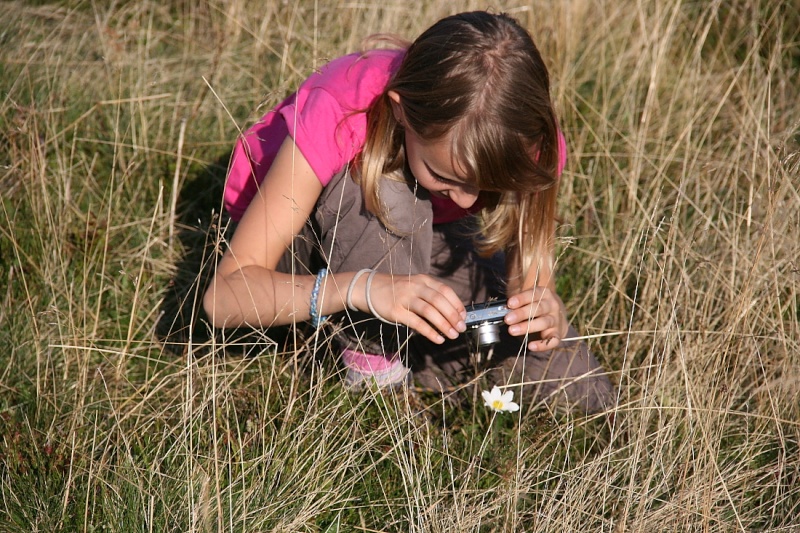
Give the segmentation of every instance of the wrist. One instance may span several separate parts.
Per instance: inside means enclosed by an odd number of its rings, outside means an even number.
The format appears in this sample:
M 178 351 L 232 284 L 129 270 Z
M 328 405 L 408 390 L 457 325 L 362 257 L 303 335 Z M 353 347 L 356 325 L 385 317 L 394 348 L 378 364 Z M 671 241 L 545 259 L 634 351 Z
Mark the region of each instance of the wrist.
M 366 280 L 372 269 L 361 269 L 353 275 L 349 283 L 346 298 L 346 304 L 349 309 L 353 311 L 367 311 L 368 309 L 366 294 Z
M 328 316 L 322 314 L 323 303 L 326 284 L 323 287 L 323 283 L 327 281 L 328 273 L 328 268 L 321 268 L 316 275 L 310 298 L 310 313 L 311 321 L 314 327 L 317 328 L 324 323 Z
M 393 324 L 395 323 L 383 317 L 377 310 L 372 299 L 373 284 L 378 272 L 373 269 L 362 269 L 354 274 L 349 284 L 346 299 L 346 305 L 350 310 L 367 312 L 383 322 Z
M 372 285 L 374 279 L 377 274 L 377 270 L 371 270 L 368 274 L 364 293 L 367 305 L 370 313 L 384 323 L 388 323 L 392 324 L 393 322 L 381 316 L 373 304 L 371 296 Z

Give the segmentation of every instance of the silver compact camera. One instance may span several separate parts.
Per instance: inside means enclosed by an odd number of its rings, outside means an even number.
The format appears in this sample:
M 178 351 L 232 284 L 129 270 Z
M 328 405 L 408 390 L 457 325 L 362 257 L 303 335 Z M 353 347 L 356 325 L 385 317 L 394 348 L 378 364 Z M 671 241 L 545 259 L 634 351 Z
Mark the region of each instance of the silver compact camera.
M 509 311 L 505 300 L 501 301 L 498 300 L 474 304 L 466 307 L 466 317 L 465 322 L 467 327 L 467 331 L 471 334 L 474 342 L 479 346 L 486 346 L 498 343 L 500 340 L 500 327 L 504 325 L 503 318 Z

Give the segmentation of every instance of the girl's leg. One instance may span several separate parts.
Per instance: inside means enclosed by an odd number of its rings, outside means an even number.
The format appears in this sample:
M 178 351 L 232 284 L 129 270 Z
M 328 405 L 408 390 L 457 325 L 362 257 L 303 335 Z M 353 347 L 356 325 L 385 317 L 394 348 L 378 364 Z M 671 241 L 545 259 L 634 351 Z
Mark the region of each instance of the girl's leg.
M 485 350 L 482 354 L 466 340 L 447 341 L 446 346 L 437 346 L 420 337 L 415 337 L 409 347 L 411 366 L 416 383 L 421 387 L 439 393 L 446 393 L 455 391 L 481 374 L 485 375 L 486 385 L 516 385 L 516 397 L 521 399 L 524 405 L 535 407 L 545 404 L 552 406 L 565 406 L 589 413 L 601 411 L 613 406 L 615 398 L 614 388 L 600 364 L 589 351 L 587 345 L 580 341 L 567 341 L 557 348 L 546 352 L 531 352 L 526 350 L 520 339 L 504 335 L 502 341 L 492 348 L 490 357 Z M 570 326 L 569 337 L 577 336 L 577 332 Z
M 551 404 L 566 404 L 586 412 L 600 411 L 614 404 L 614 388 L 599 363 L 589 351 L 587 345 L 580 341 L 569 341 L 549 352 L 531 352 L 526 350 L 523 339 L 511 337 L 501 325 L 501 342 L 488 351 L 479 352 L 470 342 L 467 336 L 438 346 L 418 336 L 413 338 L 409 346 L 410 361 L 416 382 L 423 387 L 439 392 L 454 390 L 484 372 L 489 384 L 520 385 L 517 395 L 526 405 Z M 480 302 L 502 294 L 502 285 L 499 281 L 504 274 L 503 261 L 499 258 L 489 261 L 479 259 L 469 241 L 463 237 L 470 230 L 461 223 L 438 227 L 433 236 L 433 263 L 434 273 L 455 289 L 465 303 Z M 570 326 L 568 337 L 577 337 L 576 331 Z
M 286 254 L 278 267 L 285 272 L 314 273 L 326 266 L 332 272 L 354 272 L 367 268 L 398 276 L 427 273 L 430 269 L 432 231 L 431 227 L 432 209 L 425 190 L 416 190 L 406 182 L 382 180 L 380 193 L 382 201 L 388 206 L 392 229 L 385 228 L 377 218 L 366 210 L 360 188 L 347 173 L 341 173 L 326 187 L 317 204 L 312 221 L 296 239 L 292 254 Z M 342 360 L 347 370 L 346 380 L 348 384 L 356 386 L 368 380 L 383 386 L 403 382 L 407 377 L 408 371 L 399 358 L 399 347 L 410 337 L 406 327 L 384 324 L 367 313 L 348 311 L 333 318 L 337 341 L 343 352 Z

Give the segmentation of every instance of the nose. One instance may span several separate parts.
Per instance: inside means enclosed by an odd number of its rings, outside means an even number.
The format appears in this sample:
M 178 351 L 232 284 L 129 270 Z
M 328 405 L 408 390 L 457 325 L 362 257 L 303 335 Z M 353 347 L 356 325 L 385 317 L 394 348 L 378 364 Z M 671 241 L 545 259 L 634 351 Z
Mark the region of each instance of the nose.
M 478 195 L 478 191 L 476 190 L 460 188 L 455 189 L 450 191 L 449 194 L 450 199 L 457 205 L 463 209 L 467 209 L 473 206 L 473 204 L 477 201 Z

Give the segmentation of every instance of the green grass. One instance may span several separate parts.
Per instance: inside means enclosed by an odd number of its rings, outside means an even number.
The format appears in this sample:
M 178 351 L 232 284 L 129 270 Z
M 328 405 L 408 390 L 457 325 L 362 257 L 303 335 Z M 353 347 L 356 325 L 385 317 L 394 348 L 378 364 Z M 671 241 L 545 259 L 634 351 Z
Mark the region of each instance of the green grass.
M 460 405 L 428 393 L 415 397 L 346 394 L 325 338 L 315 356 L 302 332 L 211 332 L 198 309 L 198 299 L 222 241 L 221 192 L 229 153 L 236 135 L 327 59 L 356 49 L 362 36 L 388 30 L 411 37 L 456 7 L 444 2 L 365 4 L 341 2 L 3 2 L 0 12 L 0 531 L 789 531 L 800 527 L 800 271 L 800 13 L 794 3 L 763 0 L 720 2 L 534 2 L 530 8 L 501 2 L 531 30 L 550 66 L 555 101 L 571 152 L 561 187 L 559 287 L 572 319 L 620 388 L 613 415 L 585 417 L 540 411 L 518 416 L 490 416 L 478 400 Z

